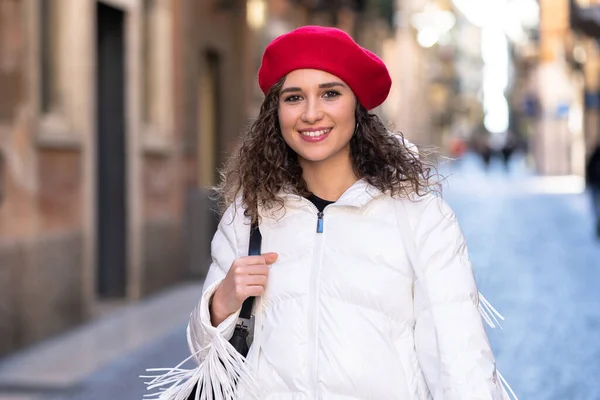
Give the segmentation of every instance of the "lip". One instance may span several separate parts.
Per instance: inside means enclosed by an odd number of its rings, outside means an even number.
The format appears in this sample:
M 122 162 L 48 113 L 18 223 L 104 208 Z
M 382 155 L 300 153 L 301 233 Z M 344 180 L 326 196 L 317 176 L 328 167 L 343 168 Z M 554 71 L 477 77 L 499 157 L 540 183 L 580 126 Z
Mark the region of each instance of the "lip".
M 301 129 L 297 130 L 300 136 L 304 141 L 312 143 L 320 142 L 326 139 L 332 131 L 334 127 L 314 127 L 316 128 L 311 128 Z M 307 136 L 302 134 L 302 132 L 313 132 L 320 131 L 322 130 L 328 130 L 330 131 L 326 133 L 319 136 Z

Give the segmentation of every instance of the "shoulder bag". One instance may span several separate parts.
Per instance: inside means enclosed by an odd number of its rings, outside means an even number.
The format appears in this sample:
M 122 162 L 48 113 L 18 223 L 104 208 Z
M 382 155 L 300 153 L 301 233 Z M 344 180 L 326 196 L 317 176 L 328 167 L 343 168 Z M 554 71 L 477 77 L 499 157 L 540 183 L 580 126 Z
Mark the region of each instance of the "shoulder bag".
M 229 342 L 243 357 L 246 357 L 249 351 L 248 338 L 250 331 L 250 321 L 255 298 L 253 297 L 249 297 L 244 302 L 242 306 L 238 321 L 235 328 L 233 335 Z M 252 223 L 250 231 L 248 255 L 252 256 L 261 254 L 261 249 L 262 237 L 257 223 Z M 198 389 L 198 383 L 196 385 L 186 400 L 195 400 Z M 202 392 L 203 388 L 200 388 L 200 394 L 199 398 L 202 398 Z M 213 395 L 209 398 L 214 398 L 214 392 Z

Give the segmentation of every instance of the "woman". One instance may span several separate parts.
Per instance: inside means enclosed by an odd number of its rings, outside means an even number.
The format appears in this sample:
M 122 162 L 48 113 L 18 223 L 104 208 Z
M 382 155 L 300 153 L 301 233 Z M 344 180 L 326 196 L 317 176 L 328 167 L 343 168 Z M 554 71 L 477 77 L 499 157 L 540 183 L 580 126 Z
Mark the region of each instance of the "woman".
M 479 310 L 488 306 L 480 302 L 464 239 L 451 208 L 435 195 L 436 185 L 430 182 L 430 169 L 401 138 L 388 132 L 378 117 L 367 112 L 386 100 L 392 81 L 381 59 L 356 44 L 347 34 L 335 28 L 303 27 L 275 39 L 265 51 L 258 77 L 265 99 L 258 118 L 244 136 L 238 153 L 226 166 L 220 193 L 228 206 L 211 245 L 213 259 L 199 304 L 192 314 L 187 331 L 189 346 L 201 367 L 192 371 L 175 370 L 151 383 L 155 386 L 176 383 L 161 399 L 185 399 L 192 386 L 176 388 L 184 379 L 234 390 L 237 398 L 280 399 L 508 399 L 498 374 Z M 243 300 L 256 295 L 253 345 L 245 361 L 233 351 L 227 340 L 231 337 Z M 246 256 L 250 221 L 259 221 L 262 235 L 262 256 Z M 215 398 L 229 398 L 216 390 Z

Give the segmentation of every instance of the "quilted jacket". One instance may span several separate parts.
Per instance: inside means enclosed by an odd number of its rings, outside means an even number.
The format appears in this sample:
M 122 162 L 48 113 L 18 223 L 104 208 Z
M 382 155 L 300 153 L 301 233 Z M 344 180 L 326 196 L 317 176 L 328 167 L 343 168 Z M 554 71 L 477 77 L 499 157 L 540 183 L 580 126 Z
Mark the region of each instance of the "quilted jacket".
M 285 212 L 261 213 L 262 252 L 277 252 L 280 258 L 271 267 L 265 295 L 255 302 L 253 342 L 246 361 L 237 355 L 227 341 L 232 335 L 239 311 L 214 328 L 210 322 L 209 305 L 213 294 L 235 259 L 248 254 L 249 224 L 239 203 L 228 208 L 212 241 L 213 262 L 206 278 L 202 297 L 190 318 L 187 334 L 190 351 L 201 366 L 191 371 L 177 370 L 176 375 L 187 383 L 159 399 L 179 399 L 176 394 L 191 390 L 191 383 L 216 384 L 225 380 L 237 382 L 216 392 L 215 398 L 277 400 L 426 400 L 509 399 L 504 380 L 498 372 L 483 323 L 484 319 L 492 325 L 496 312 L 478 292 L 465 241 L 454 213 L 442 199 L 431 194 L 421 197 L 393 198 L 360 179 L 321 214 L 309 200 L 293 195 L 285 195 Z

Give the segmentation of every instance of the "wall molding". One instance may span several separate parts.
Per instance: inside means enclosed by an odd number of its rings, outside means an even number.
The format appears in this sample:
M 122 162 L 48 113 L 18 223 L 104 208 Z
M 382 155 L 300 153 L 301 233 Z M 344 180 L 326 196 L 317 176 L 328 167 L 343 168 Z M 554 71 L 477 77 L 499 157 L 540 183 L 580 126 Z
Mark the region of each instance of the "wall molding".
M 47 149 L 70 150 L 81 150 L 83 146 L 83 142 L 81 136 L 71 127 L 66 118 L 57 113 L 55 114 L 47 114 L 41 117 L 39 121 L 36 137 L 36 145 L 40 148 Z

